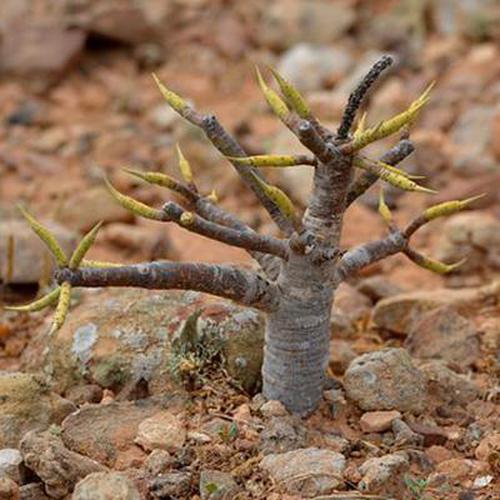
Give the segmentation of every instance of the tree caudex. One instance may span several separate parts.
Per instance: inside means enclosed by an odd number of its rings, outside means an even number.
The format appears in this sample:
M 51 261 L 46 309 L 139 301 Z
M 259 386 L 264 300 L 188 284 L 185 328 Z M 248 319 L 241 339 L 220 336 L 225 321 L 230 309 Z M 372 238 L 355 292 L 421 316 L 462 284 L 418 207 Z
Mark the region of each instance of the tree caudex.
M 354 132 L 353 125 L 357 114 L 369 90 L 382 73 L 392 64 L 392 58 L 385 56 L 375 63 L 350 96 L 338 129 L 332 131 L 323 126 L 312 114 L 305 100 L 289 82 L 272 69 L 279 91 L 272 90 L 257 69 L 258 82 L 271 109 L 310 153 L 305 155 L 273 155 L 247 156 L 239 143 L 222 126 L 214 115 L 203 115 L 154 77 L 162 94 L 171 107 L 186 120 L 203 130 L 208 139 L 232 165 L 245 183 L 254 193 L 282 234 L 281 238 L 259 234 L 217 204 L 215 193 L 205 196 L 197 189 L 189 162 L 178 147 L 177 152 L 182 181 L 159 172 L 127 171 L 145 182 L 170 189 L 184 201 L 181 205 L 170 200 L 160 208 L 153 208 L 119 192 L 106 180 L 109 191 L 118 203 L 139 216 L 161 222 L 175 223 L 190 231 L 230 245 L 245 249 L 257 263 L 256 271 L 233 266 L 197 263 L 153 262 L 134 265 L 122 265 L 84 260 L 85 254 L 95 239 L 100 225 L 89 231 L 69 260 L 49 231 L 23 209 L 26 219 L 49 248 L 58 263 L 55 279 L 58 286 L 46 296 L 16 310 L 33 311 L 57 303 L 52 333 L 63 324 L 69 307 L 71 288 L 114 286 L 193 290 L 228 298 L 238 303 L 264 311 L 267 317 L 264 359 L 262 372 L 264 396 L 279 400 L 293 413 L 304 415 L 315 409 L 322 395 L 331 332 L 330 317 L 336 287 L 365 267 L 391 255 L 402 253 L 419 266 L 438 273 L 448 273 L 459 264 L 444 264 L 422 255 L 410 247 L 410 239 L 419 228 L 433 219 L 459 211 L 475 200 L 453 201 L 429 208 L 402 230 L 396 225 L 382 195 L 378 209 L 388 227 L 388 234 L 382 238 L 345 251 L 340 245 L 344 213 L 354 201 L 379 180 L 404 190 L 428 193 L 434 192 L 418 184 L 417 179 L 395 166 L 412 153 L 414 148 L 409 138 L 409 128 L 429 99 L 430 87 L 403 112 L 372 127 L 365 127 L 366 115 L 361 117 Z M 297 165 L 309 165 L 314 171 L 313 187 L 304 215 L 297 214 L 296 207 L 282 190 L 266 181 L 262 171 L 264 167 L 292 168 Z M 361 153 L 372 142 L 400 133 L 399 141 L 379 159 L 369 159 Z

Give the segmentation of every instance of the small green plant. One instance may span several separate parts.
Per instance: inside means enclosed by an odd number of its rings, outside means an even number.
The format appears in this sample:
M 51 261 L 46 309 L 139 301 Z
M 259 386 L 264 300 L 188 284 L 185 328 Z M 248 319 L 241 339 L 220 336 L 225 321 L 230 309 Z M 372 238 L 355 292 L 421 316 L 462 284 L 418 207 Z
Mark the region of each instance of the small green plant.
M 411 493 L 414 500 L 422 500 L 424 497 L 424 492 L 428 485 L 428 480 L 420 478 L 416 478 L 409 476 L 405 476 L 404 481 L 406 486 Z
M 202 310 L 198 310 L 188 316 L 182 325 L 179 331 L 174 337 L 172 343 L 172 352 L 169 362 L 169 368 L 174 377 L 183 382 L 189 387 L 193 387 L 197 379 L 203 381 L 206 379 L 205 372 L 212 366 L 220 362 L 221 351 L 223 347 L 223 339 L 215 332 L 203 332 L 198 323 Z
M 235 440 L 238 435 L 238 428 L 237 423 L 233 422 L 227 425 L 224 424 L 219 427 L 217 432 L 222 441 L 227 444 Z

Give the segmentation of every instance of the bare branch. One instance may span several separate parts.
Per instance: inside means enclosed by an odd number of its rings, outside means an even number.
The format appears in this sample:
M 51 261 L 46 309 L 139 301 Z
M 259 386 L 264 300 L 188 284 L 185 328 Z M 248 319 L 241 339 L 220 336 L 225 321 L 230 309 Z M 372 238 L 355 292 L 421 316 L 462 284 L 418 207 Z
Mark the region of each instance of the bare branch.
M 230 299 L 238 303 L 264 310 L 273 310 L 279 302 L 279 295 L 278 288 L 256 273 L 232 266 L 198 263 L 153 262 L 149 263 L 118 267 L 102 268 L 83 268 L 75 270 L 64 268 L 56 271 L 55 278 L 58 283 L 66 282 L 75 287 L 136 287 L 150 289 L 178 289 L 198 291 Z
M 254 234 L 256 234 L 254 230 L 242 222 L 233 214 L 214 204 L 206 198 L 200 197 L 195 204 L 194 209 L 201 216 L 210 221 L 218 224 Z M 271 255 L 252 251 L 247 251 L 271 280 L 277 279 L 281 266 L 282 260 Z
M 246 156 L 245 152 L 241 146 L 222 126 L 214 115 L 203 115 L 199 113 L 178 96 L 168 89 L 155 77 L 155 80 L 167 102 L 185 119 L 203 130 L 208 138 L 216 148 L 226 157 L 239 157 Z M 281 213 L 278 207 L 262 193 L 252 173 L 262 178 L 262 174 L 256 169 L 245 167 L 232 163 L 237 172 L 248 186 L 252 189 L 263 206 L 280 229 L 288 236 L 293 232 L 293 225 Z
M 287 246 L 285 242 L 271 236 L 261 235 L 254 232 L 237 230 L 211 222 L 191 212 L 187 212 L 180 206 L 174 202 L 168 202 L 161 208 L 166 216 L 165 220 L 174 222 L 188 230 L 232 246 L 243 248 L 247 250 L 270 254 L 286 259 L 287 255 Z
M 343 281 L 347 278 L 354 275 L 365 267 L 389 256 L 400 252 L 406 248 L 408 239 L 397 229 L 384 238 L 361 245 L 350 250 L 343 256 L 338 265 L 334 279 L 337 283 Z
M 372 67 L 356 88 L 350 95 L 339 127 L 337 131 L 337 140 L 343 140 L 347 139 L 350 130 L 354 121 L 356 114 L 369 90 L 386 68 L 387 69 L 393 62 L 392 57 L 385 55 L 378 60 Z
M 351 185 L 347 196 L 346 207 L 350 206 L 356 199 L 364 194 L 379 179 L 378 175 L 373 172 L 365 171 L 357 177 Z M 403 139 L 380 158 L 380 161 L 393 166 L 397 165 L 412 153 L 415 149 L 413 143 L 407 139 Z

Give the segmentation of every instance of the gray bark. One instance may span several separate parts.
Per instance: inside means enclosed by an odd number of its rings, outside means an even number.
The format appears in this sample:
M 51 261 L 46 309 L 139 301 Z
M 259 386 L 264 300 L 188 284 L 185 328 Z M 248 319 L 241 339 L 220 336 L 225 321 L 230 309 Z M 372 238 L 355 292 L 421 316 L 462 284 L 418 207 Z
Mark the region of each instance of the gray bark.
M 322 396 L 324 376 L 329 354 L 330 328 L 330 316 L 333 297 L 333 288 L 325 279 L 325 269 L 312 263 L 309 257 L 294 253 L 283 267 L 277 283 L 281 291 L 281 297 L 279 307 L 267 315 L 266 337 L 263 368 L 263 392 L 266 398 L 280 400 L 292 413 L 304 415 L 313 410 Z

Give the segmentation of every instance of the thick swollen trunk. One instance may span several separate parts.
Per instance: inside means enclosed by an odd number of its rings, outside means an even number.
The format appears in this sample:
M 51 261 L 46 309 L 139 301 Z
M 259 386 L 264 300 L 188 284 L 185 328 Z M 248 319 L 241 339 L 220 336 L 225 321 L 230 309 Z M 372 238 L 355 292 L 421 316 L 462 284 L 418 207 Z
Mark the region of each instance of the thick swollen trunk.
M 296 255 L 291 257 L 280 276 L 278 284 L 282 292 L 279 309 L 267 314 L 267 322 L 263 369 L 263 393 L 267 398 L 281 401 L 291 413 L 304 415 L 315 409 L 322 395 L 325 372 L 329 356 L 330 320 L 333 292 L 332 287 L 326 284 L 327 280 L 321 269 L 308 263 L 306 257 Z

